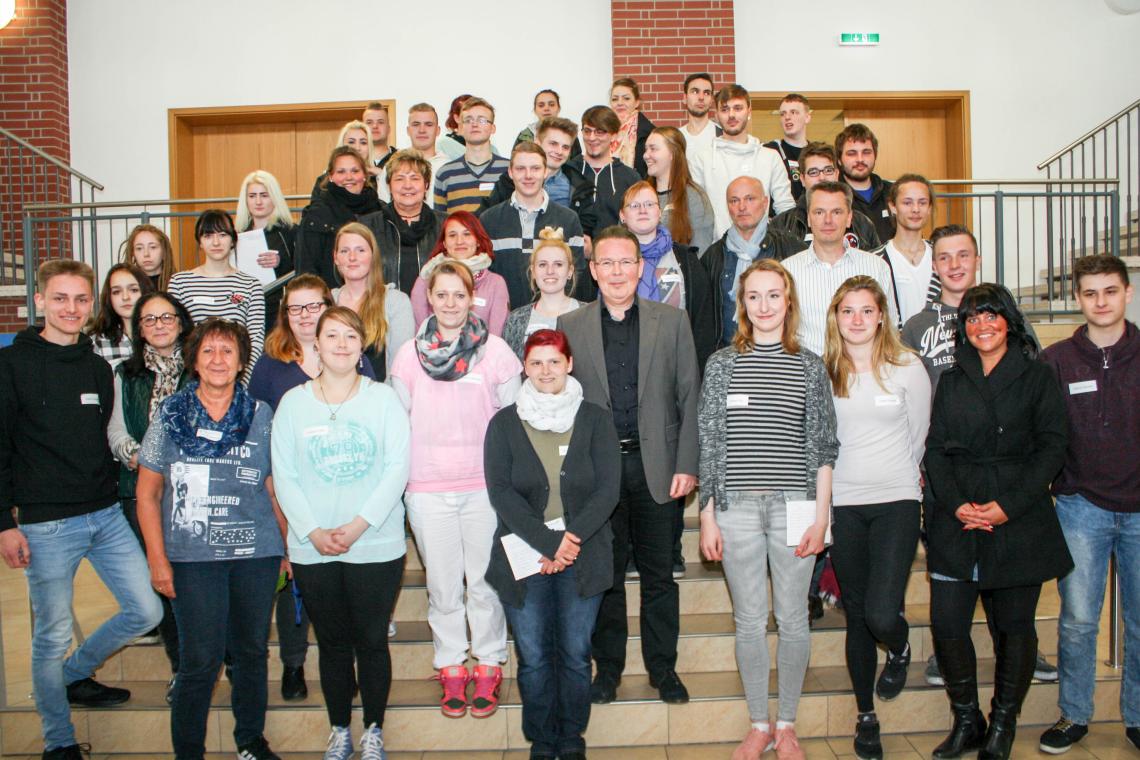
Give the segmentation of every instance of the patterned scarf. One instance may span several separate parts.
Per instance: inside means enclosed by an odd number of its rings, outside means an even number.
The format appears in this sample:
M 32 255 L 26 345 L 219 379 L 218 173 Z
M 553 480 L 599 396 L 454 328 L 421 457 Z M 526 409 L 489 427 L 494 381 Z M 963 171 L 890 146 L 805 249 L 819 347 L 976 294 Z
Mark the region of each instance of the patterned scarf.
M 627 121 L 621 124 L 618 132 L 611 141 L 611 153 L 618 158 L 622 163 L 631 168 L 635 166 L 637 136 L 638 116 L 639 112 L 635 111 Z
M 669 232 L 664 226 L 658 225 L 655 240 L 642 246 L 641 251 L 645 263 L 638 285 L 638 295 L 645 299 L 685 309 L 683 278 L 679 263 L 673 253 L 673 241 Z
M 489 333 L 485 322 L 474 313 L 470 313 L 466 325 L 462 328 L 458 337 L 452 341 L 445 341 L 437 328 L 437 319 L 434 314 L 428 317 L 421 326 L 415 338 L 415 348 L 421 366 L 430 378 L 442 381 L 454 381 L 466 375 L 475 362 L 477 352 L 487 342 Z
M 144 366 L 154 374 L 155 379 L 149 401 L 148 414 L 148 419 L 153 419 L 155 413 L 162 401 L 176 392 L 184 367 L 180 346 L 175 346 L 171 356 L 164 356 L 156 351 L 150 344 L 144 344 Z
M 247 393 L 243 384 L 236 382 L 230 407 L 220 421 L 213 421 L 196 394 L 199 384 L 196 379 L 179 391 L 171 395 L 161 407 L 160 420 L 166 433 L 187 456 L 220 457 L 233 447 L 245 441 L 252 423 L 257 402 Z

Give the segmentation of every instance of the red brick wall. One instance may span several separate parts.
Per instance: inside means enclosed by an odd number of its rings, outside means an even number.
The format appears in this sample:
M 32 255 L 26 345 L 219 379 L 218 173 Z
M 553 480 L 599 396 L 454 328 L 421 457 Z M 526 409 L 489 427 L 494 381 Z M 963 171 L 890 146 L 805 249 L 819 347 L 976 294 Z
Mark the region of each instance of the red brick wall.
M 0 32 L 0 125 L 53 156 L 69 163 L 68 64 L 66 22 L 66 0 L 16 0 L 16 18 Z
M 18 316 L 18 309 L 26 305 L 25 297 L 0 297 L 0 333 L 6 333 L 17 332 L 27 326 L 27 318 Z
M 611 0 L 611 10 L 614 78 L 631 77 L 639 83 L 642 99 L 642 111 L 655 123 L 673 125 L 682 124 L 687 119 L 682 102 L 682 85 L 687 74 L 704 71 L 713 75 L 715 87 L 735 81 L 735 42 L 733 0 Z

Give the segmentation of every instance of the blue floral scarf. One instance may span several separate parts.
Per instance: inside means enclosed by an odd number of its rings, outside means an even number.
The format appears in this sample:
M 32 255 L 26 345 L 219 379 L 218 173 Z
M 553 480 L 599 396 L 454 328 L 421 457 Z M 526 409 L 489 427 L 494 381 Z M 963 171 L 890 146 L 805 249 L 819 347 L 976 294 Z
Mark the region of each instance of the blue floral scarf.
M 243 384 L 235 383 L 234 396 L 226 413 L 220 421 L 213 421 L 196 394 L 200 382 L 194 380 L 168 398 L 161 408 L 160 420 L 165 432 L 187 456 L 220 457 L 236 445 L 243 443 L 247 438 L 254 416 L 256 401 L 247 393 Z

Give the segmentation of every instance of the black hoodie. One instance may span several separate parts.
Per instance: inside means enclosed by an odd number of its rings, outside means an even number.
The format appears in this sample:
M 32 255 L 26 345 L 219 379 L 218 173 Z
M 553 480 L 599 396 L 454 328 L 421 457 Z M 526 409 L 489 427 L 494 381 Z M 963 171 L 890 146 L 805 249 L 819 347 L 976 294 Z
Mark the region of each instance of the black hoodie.
M 106 431 L 114 403 L 113 376 L 109 365 L 93 352 L 91 340 L 83 334 L 75 345 L 62 346 L 44 340 L 35 326 L 19 332 L 12 345 L 0 351 L 0 531 L 17 526 L 12 507 L 20 507 L 20 523 L 42 522 L 72 517 L 108 507 L 117 501 L 117 469 L 107 442 Z

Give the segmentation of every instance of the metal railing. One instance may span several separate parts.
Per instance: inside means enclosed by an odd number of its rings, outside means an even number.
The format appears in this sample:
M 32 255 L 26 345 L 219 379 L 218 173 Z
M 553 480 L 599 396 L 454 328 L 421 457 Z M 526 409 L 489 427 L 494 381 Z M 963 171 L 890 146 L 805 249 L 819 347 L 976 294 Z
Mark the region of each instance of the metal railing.
M 1117 216 L 1123 256 L 1140 255 L 1140 100 L 1137 100 L 1093 128 L 1037 165 L 1037 169 L 1045 172 L 1048 179 L 1061 182 L 1061 187 L 1075 188 L 1077 182 L 1091 176 L 1112 176 L 1118 178 Z
M 32 204 L 25 208 L 22 221 L 23 257 L 28 324 L 35 323 L 34 287 L 36 266 L 48 258 L 72 258 L 90 264 L 95 272 L 97 288 L 101 287 L 104 271 L 114 264 L 122 261 L 125 253 L 123 247 L 134 227 L 140 224 L 151 224 L 163 230 L 172 241 L 176 261 L 193 261 L 197 255 L 197 244 L 193 236 L 193 221 L 205 208 L 221 208 L 231 212 L 236 207 L 237 197 L 223 198 L 165 199 L 160 200 Z M 308 195 L 285 196 L 288 202 L 308 201 Z M 291 207 L 290 211 L 297 217 L 301 207 Z M 65 247 L 60 242 L 67 238 L 74 241 Z
M 0 285 L 17 285 L 23 283 L 26 270 L 22 258 L 25 240 L 21 220 L 24 210 L 33 204 L 84 202 L 95 202 L 94 193 L 104 189 L 103 185 L 71 167 L 63 161 L 34 146 L 7 130 L 0 128 Z M 58 248 L 65 249 L 81 238 L 73 237 L 74 230 L 62 228 L 54 231 L 59 237 L 53 242 Z

